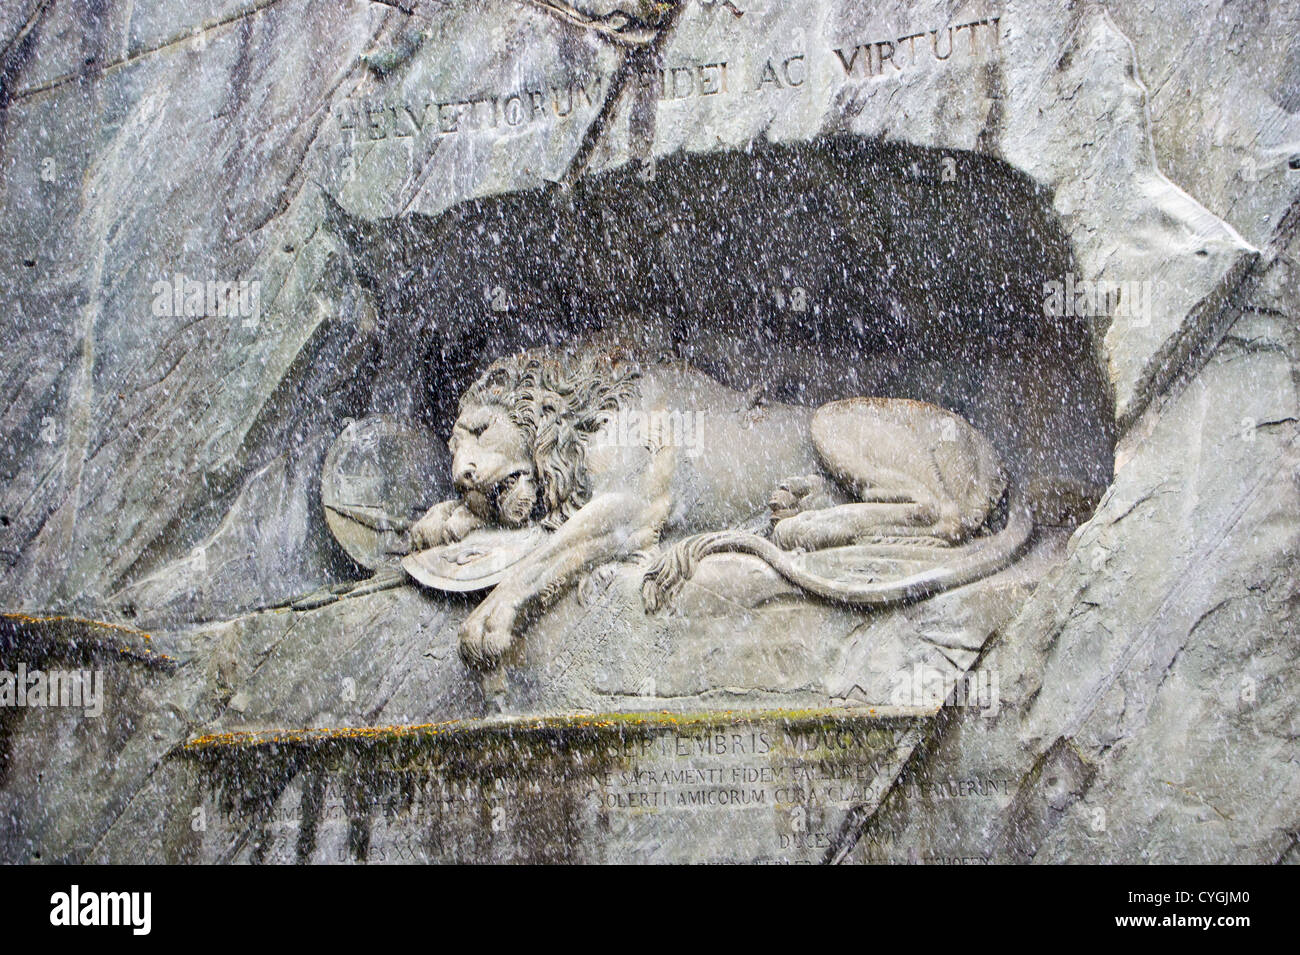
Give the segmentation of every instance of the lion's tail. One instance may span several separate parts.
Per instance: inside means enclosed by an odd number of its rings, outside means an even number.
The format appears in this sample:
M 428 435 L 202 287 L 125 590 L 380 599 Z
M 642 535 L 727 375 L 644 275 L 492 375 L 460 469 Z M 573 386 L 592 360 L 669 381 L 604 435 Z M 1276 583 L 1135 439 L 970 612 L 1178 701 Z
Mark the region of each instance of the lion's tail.
M 1032 517 L 1020 494 L 1008 493 L 1008 517 L 1004 528 L 974 543 L 952 563 L 890 581 L 879 582 L 839 580 L 812 573 L 794 560 L 794 555 L 779 548 L 765 538 L 743 531 L 726 531 L 701 534 L 683 540 L 664 553 L 648 570 L 641 589 L 646 609 L 652 612 L 668 603 L 706 555 L 724 552 L 741 552 L 756 555 L 794 585 L 829 601 L 860 607 L 881 607 L 911 602 L 988 577 L 1009 565 L 1029 542 L 1033 527 Z

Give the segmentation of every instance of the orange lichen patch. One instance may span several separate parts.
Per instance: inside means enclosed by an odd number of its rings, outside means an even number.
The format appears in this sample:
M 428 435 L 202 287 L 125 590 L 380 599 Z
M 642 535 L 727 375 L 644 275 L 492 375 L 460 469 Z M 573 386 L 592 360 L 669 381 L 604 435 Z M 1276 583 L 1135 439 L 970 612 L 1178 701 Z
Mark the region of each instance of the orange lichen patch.
M 539 717 L 507 717 L 455 720 L 423 724 L 229 732 L 199 736 L 185 742 L 180 749 L 193 752 L 216 748 L 306 744 L 335 740 L 392 740 L 413 737 L 476 733 L 507 734 L 567 730 L 593 730 L 626 729 L 650 731 L 669 729 L 728 727 L 763 722 L 780 722 L 794 726 L 868 720 L 874 723 L 888 723 L 932 718 L 935 710 L 917 707 L 838 707 L 821 709 L 742 711 L 727 710 L 698 713 L 676 713 L 669 711 L 632 713 L 580 714 Z
M 0 628 L 7 622 L 16 634 L 31 639 L 46 639 L 48 650 L 72 649 L 72 641 L 89 641 L 92 648 L 102 652 L 115 651 L 119 654 L 138 661 L 167 666 L 175 664 L 173 658 L 150 648 L 152 634 L 131 627 L 106 621 L 65 615 L 38 615 L 12 611 L 0 612 Z

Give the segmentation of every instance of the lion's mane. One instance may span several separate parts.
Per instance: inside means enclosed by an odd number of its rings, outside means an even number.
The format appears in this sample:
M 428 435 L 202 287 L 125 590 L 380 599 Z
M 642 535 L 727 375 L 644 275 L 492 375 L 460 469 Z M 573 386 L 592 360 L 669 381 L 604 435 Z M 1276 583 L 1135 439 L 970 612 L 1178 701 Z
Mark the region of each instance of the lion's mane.
M 504 407 L 511 420 L 525 431 L 541 491 L 539 498 L 542 526 L 555 530 L 590 499 L 591 490 L 585 460 L 587 442 L 613 414 L 635 393 L 640 371 L 636 365 L 615 354 L 604 352 L 557 356 L 536 349 L 495 361 L 461 397 L 460 410 L 475 404 Z

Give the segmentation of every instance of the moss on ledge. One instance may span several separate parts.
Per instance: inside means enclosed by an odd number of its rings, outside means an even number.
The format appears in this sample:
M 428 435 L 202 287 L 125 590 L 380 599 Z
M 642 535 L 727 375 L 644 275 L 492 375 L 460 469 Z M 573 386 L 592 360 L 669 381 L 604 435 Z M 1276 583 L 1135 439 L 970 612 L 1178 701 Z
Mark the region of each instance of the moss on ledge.
M 178 664 L 174 659 L 152 648 L 152 637 L 149 633 L 115 623 L 73 616 L 53 615 L 38 615 L 12 611 L 0 611 L 0 653 L 20 652 L 37 659 L 82 660 L 108 661 L 123 659 L 166 670 L 174 669 Z
M 784 728 L 805 731 L 834 727 L 845 723 L 866 721 L 889 724 L 933 718 L 938 709 L 889 706 L 759 710 L 734 710 L 682 713 L 669 711 L 573 714 L 533 717 L 503 717 L 455 720 L 434 723 L 403 725 L 262 730 L 203 735 L 189 739 L 174 752 L 191 756 L 213 749 L 245 749 L 276 746 L 298 746 L 310 748 L 323 744 L 346 741 L 390 741 L 452 736 L 460 738 L 516 734 L 557 735 L 570 731 L 580 736 L 598 736 L 609 730 L 653 733 L 666 730 L 701 730 L 759 723 L 780 723 Z

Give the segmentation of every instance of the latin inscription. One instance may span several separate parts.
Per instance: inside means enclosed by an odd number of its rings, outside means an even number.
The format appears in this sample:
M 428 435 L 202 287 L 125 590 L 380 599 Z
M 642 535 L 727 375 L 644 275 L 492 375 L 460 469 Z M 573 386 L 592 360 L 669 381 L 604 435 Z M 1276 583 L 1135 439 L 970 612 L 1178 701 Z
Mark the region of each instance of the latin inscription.
M 636 72 L 631 86 L 665 105 L 712 101 L 717 98 L 750 98 L 780 91 L 800 91 L 808 87 L 815 68 L 828 64 L 827 74 L 845 82 L 889 79 L 928 63 L 944 65 L 961 60 L 972 60 L 995 53 L 999 45 L 1001 17 L 991 17 L 944 27 L 869 39 L 820 51 L 779 51 L 742 64 L 720 55 L 706 61 L 670 63 Z M 523 130 L 537 124 L 592 118 L 611 89 L 612 76 L 589 74 L 533 83 L 514 89 L 458 95 L 434 92 L 398 103 L 364 102 L 343 104 L 334 111 L 339 130 L 353 141 L 401 140 L 427 135 L 444 137 L 479 132 L 504 133 Z
M 846 77 L 853 78 L 883 77 L 904 72 L 908 68 L 929 60 L 943 62 L 953 57 L 955 51 L 961 53 L 963 42 L 969 43 L 969 57 L 974 58 L 998 46 L 1000 16 L 965 23 L 945 28 L 912 33 L 895 38 L 877 39 L 851 46 L 834 49 L 834 54 Z
M 346 103 L 337 108 L 335 118 L 341 131 L 359 140 L 381 140 L 391 138 L 410 138 L 426 133 L 444 136 L 477 131 L 508 131 L 546 120 L 563 120 L 578 114 L 590 114 L 600 106 L 607 79 L 598 75 L 501 93 L 454 98 L 429 97 L 399 104 L 379 103 Z

